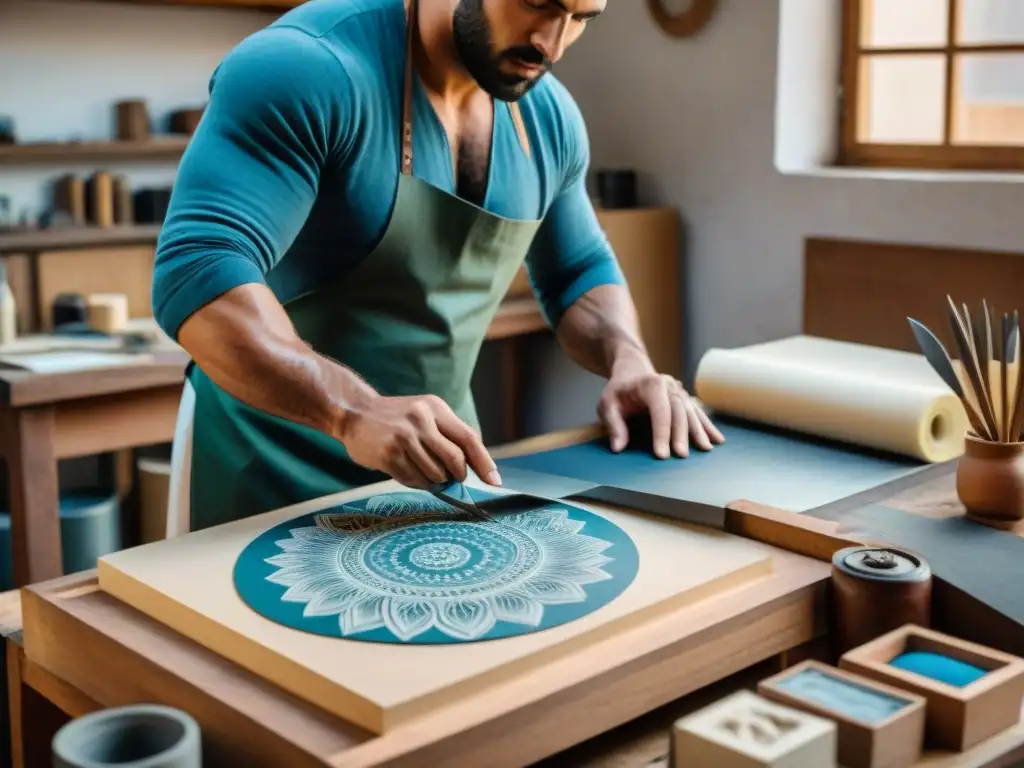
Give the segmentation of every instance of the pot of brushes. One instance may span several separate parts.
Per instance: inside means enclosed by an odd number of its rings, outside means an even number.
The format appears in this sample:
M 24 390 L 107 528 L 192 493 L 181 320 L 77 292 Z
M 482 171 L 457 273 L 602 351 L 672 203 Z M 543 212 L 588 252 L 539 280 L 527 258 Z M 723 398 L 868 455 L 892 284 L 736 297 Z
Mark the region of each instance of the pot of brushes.
M 1024 519 L 1024 365 L 1020 365 L 1021 345 L 1018 310 L 997 316 L 983 299 L 979 314 L 973 316 L 966 303 L 959 309 L 948 295 L 947 318 L 956 348 L 958 364 L 954 362 L 935 334 L 918 321 L 908 318 L 917 343 L 931 366 L 960 399 L 966 412 L 971 428 L 965 436 L 964 452 L 959 461 L 956 477 L 957 494 L 970 519 L 1000 528 L 1013 528 Z

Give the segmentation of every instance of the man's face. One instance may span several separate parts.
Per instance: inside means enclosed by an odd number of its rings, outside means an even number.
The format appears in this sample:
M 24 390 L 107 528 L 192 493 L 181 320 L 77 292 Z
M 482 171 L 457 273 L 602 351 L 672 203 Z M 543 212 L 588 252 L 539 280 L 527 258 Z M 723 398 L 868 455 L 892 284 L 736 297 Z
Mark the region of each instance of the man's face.
M 453 19 L 454 42 L 463 64 L 481 87 L 495 98 L 506 101 L 514 101 L 520 98 L 560 59 L 564 52 L 582 33 L 588 21 L 604 10 L 607 0 L 458 0 Z

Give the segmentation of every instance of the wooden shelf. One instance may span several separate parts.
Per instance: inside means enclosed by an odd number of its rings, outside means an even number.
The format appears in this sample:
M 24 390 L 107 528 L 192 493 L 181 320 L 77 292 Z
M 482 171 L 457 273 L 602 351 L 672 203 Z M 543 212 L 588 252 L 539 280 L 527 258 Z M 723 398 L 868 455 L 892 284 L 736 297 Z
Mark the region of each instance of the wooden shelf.
M 119 225 L 111 227 L 57 227 L 46 229 L 6 232 L 0 231 L 0 253 L 34 253 L 51 250 L 60 250 L 146 243 L 155 243 L 161 229 L 161 224 L 147 224 L 145 225 Z
M 87 0 L 91 2 L 99 1 L 133 5 L 205 6 L 213 8 L 232 8 L 252 10 L 258 10 L 281 13 L 303 4 L 307 0 Z
M 168 135 L 140 141 L 31 142 L 12 144 L 0 144 L 0 165 L 22 165 L 57 162 L 115 162 L 119 161 L 177 159 L 182 155 L 191 137 Z

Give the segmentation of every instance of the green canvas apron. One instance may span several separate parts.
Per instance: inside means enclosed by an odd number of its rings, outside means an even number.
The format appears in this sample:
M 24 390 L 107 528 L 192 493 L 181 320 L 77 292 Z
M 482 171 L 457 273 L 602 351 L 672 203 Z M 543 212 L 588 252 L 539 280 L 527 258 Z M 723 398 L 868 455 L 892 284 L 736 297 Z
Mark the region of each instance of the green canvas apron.
M 471 388 L 471 378 L 487 328 L 540 227 L 540 220 L 513 220 L 500 217 L 412 176 L 412 41 L 416 26 L 416 0 L 407 3 L 406 58 L 401 143 L 401 170 L 393 212 L 382 240 L 360 265 L 337 280 L 284 304 L 301 338 L 320 353 L 352 368 L 383 396 L 435 395 L 443 398 L 463 421 L 479 429 Z M 336 438 L 246 405 L 218 387 L 196 365 L 189 376 L 195 392 L 191 473 L 191 529 L 197 530 L 380 480 L 385 476 L 356 465 Z M 517 104 L 508 105 L 524 151 L 529 153 L 529 144 Z

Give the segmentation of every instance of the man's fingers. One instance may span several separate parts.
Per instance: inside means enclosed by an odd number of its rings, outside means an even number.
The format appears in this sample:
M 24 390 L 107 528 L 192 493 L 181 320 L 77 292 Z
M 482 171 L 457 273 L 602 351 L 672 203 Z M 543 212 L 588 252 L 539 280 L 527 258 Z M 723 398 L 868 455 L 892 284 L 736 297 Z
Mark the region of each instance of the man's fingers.
M 617 401 L 612 398 L 603 398 L 597 405 L 597 415 L 608 434 L 608 445 L 612 452 L 616 454 L 624 449 L 630 440 L 630 432 Z
M 433 452 L 427 448 L 421 436 L 417 435 L 406 449 L 409 458 L 423 476 L 432 483 L 445 483 L 449 477 L 446 468 Z
M 672 447 L 675 454 L 681 457 L 686 457 L 689 453 L 689 429 L 688 412 L 686 408 L 686 397 L 678 392 L 673 392 L 670 397 L 672 412 Z
M 703 409 L 694 404 L 694 409 L 710 440 L 714 443 L 721 444 L 725 442 L 726 438 Z
M 392 477 L 400 483 L 410 488 L 423 489 L 428 488 L 431 484 L 408 455 L 403 454 L 395 460 L 390 468 L 389 473 Z
M 694 404 L 688 397 L 685 400 L 685 406 L 688 418 L 689 428 L 692 435 L 694 444 L 702 450 L 707 451 L 711 450 L 712 446 L 704 425 L 698 414 L 699 409 Z
M 461 448 L 441 434 L 435 422 L 423 437 L 425 447 L 432 454 L 437 457 L 447 470 L 448 476 L 462 482 L 467 477 L 467 460 Z
M 494 461 L 477 433 L 453 414 L 449 416 L 442 415 L 437 421 L 437 426 L 441 434 L 450 440 L 461 449 L 472 470 L 485 482 L 492 485 L 501 485 L 501 479 Z M 464 474 L 459 480 L 466 479 Z
M 669 390 L 666 381 L 661 377 L 651 380 L 644 393 L 651 419 L 654 453 L 660 458 L 668 458 L 670 454 L 670 441 L 672 430 L 672 407 L 669 400 Z

